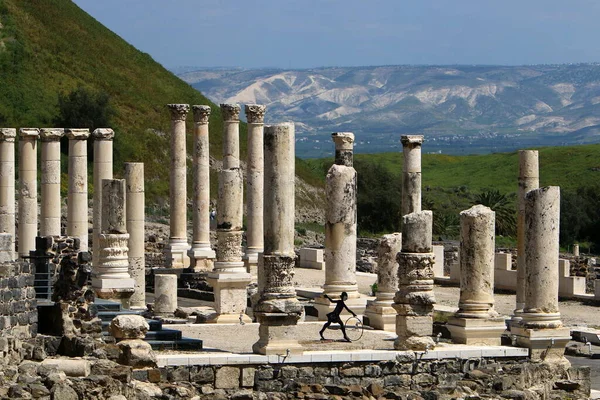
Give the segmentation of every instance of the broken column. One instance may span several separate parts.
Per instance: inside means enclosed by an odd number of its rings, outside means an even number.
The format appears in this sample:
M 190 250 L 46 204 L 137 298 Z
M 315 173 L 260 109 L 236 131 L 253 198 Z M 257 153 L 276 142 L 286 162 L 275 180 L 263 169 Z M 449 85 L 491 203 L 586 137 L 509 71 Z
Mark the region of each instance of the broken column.
M 15 223 L 15 147 L 16 129 L 12 128 L 0 128 L 0 233 L 7 233 L 11 235 L 12 260 L 16 258 L 15 245 L 16 238 Z
M 403 148 L 403 167 L 402 190 L 402 201 L 401 210 L 402 216 L 415 212 L 421 211 L 421 148 L 423 141 L 423 135 L 402 135 L 401 140 Z
M 35 128 L 21 128 L 19 131 L 19 180 L 18 219 L 18 253 L 20 257 L 29 256 L 30 251 L 35 251 L 35 239 L 38 234 L 37 225 L 38 221 L 37 190 L 37 141 L 39 137 L 39 129 Z
M 128 246 L 129 235 L 126 229 L 126 191 L 125 179 L 104 179 L 102 183 L 103 210 L 101 224 L 101 232 L 99 236 L 99 265 L 93 270 L 92 285 L 98 297 L 105 299 L 119 299 L 129 309 L 129 299 L 133 293 L 135 284 L 129 273 Z
M 153 305 L 153 310 L 154 314 L 162 316 L 172 316 L 177 308 L 177 275 L 173 274 L 157 274 L 155 277 L 155 297 Z
M 377 249 L 377 284 L 376 299 L 368 301 L 365 313 L 371 327 L 377 329 L 396 332 L 396 312 L 392 306 L 394 297 L 398 289 L 398 269 L 397 254 L 401 251 L 402 243 L 402 233 L 394 233 L 392 234 L 384 235 L 381 239 Z
M 366 299 L 359 294 L 356 279 L 356 249 L 357 227 L 356 172 L 353 166 L 353 152 L 354 134 L 345 132 L 343 133 L 333 133 L 332 138 L 335 144 L 335 164 L 329 169 L 326 179 L 326 192 L 327 202 L 325 232 L 325 245 L 326 275 L 323 295 L 315 299 L 315 306 L 320 320 L 327 320 L 326 315 L 334 309 L 335 305 L 328 300 L 325 295 L 338 300 L 344 291 L 349 295 L 346 303 L 356 314 L 363 314 L 366 304 Z
M 574 244 L 573 245 L 573 256 L 578 257 L 580 256 L 580 245 L 576 243 Z
M 187 198 L 186 143 L 186 125 L 185 121 L 189 108 L 189 104 L 168 104 L 171 116 L 171 157 L 170 180 L 170 233 L 169 242 L 165 249 L 166 266 L 172 268 L 185 268 L 189 266 L 189 259 L 187 255 L 189 247 L 187 240 L 187 227 L 186 204 Z
M 143 163 L 131 163 L 125 163 L 126 199 L 126 230 L 129 235 L 128 248 L 129 273 L 135 282 L 133 295 L 130 299 L 131 308 L 145 308 L 145 208 L 144 167 Z
M 263 251 L 263 192 L 264 168 L 263 139 L 264 117 L 266 106 L 254 104 L 245 105 L 245 112 L 247 117 L 248 137 L 247 172 L 247 228 L 246 235 L 247 241 L 244 259 L 247 271 L 255 278 L 257 274 L 257 266 L 258 254 Z
M 213 287 L 217 316 L 210 322 L 223 323 L 236 323 L 242 321 L 250 322 L 250 318 L 245 313 L 247 301 L 247 295 L 246 288 L 251 279 L 251 275 L 247 273 L 242 258 L 242 213 L 243 181 L 239 157 L 239 117 L 240 107 L 236 104 L 221 104 L 224 128 L 223 143 L 223 168 L 219 173 L 219 188 L 217 210 L 217 238 L 218 242 L 216 254 L 217 260 L 214 265 L 214 270 L 208 274 L 207 282 Z
M 559 273 L 558 263 L 559 253 L 560 187 L 550 186 L 529 191 L 525 196 L 525 262 L 527 266 L 526 270 L 525 303 L 519 324 L 511 326 L 511 333 L 516 335 L 518 345 L 530 348 L 530 356 L 535 359 L 545 359 L 549 357 L 562 357 L 567 343 L 570 339 L 570 329 L 563 327 L 560 317 L 558 297 Z
M 40 236 L 61 236 L 61 163 L 60 140 L 64 135 L 64 129 L 60 128 L 44 128 L 40 130 L 41 148 L 41 193 L 40 216 Z
M 433 331 L 433 309 L 435 302 L 433 287 L 433 271 L 434 257 L 432 245 L 432 211 L 422 211 L 408 214 L 402 217 L 402 251 L 397 255 L 398 267 L 398 290 L 395 296 L 393 308 L 397 311 L 396 322 L 396 332 L 398 336 L 394 344 L 395 349 L 423 351 L 433 348 L 435 344 L 431 336 Z
M 113 148 L 114 130 L 107 128 L 99 128 L 94 130 L 92 134 L 93 142 L 93 154 L 94 158 L 93 165 L 93 181 L 94 185 L 93 204 L 93 249 L 92 254 L 93 258 L 92 265 L 98 265 L 99 259 L 99 241 L 98 236 L 101 231 L 101 223 L 103 210 L 101 189 L 103 179 L 113 179 Z
M 209 119 L 211 111 L 211 107 L 204 105 L 193 105 L 193 110 L 195 126 L 194 127 L 194 140 L 193 163 L 192 171 L 194 192 L 192 200 L 193 234 L 192 245 L 188 253 L 190 260 L 190 267 L 198 272 L 212 270 L 215 257 L 215 252 L 212 250 L 210 240 L 210 164 L 209 141 Z
M 447 325 L 454 343 L 473 345 L 500 345 L 502 333 L 507 329 L 503 320 L 494 309 L 494 268 L 495 246 L 495 212 L 489 208 L 482 205 L 475 205 L 468 210 L 460 212 L 461 230 L 460 253 L 460 289 L 459 310 L 449 321 Z
M 259 340 L 253 346 L 254 353 L 263 354 L 302 354 L 302 349 L 295 334 L 297 323 L 301 316 L 303 309 L 297 298 L 293 281 L 295 258 L 294 246 L 295 200 L 295 132 L 293 122 L 264 127 L 265 181 L 264 200 L 265 204 L 264 227 L 265 233 L 264 252 L 258 256 L 258 291 L 259 299 L 253 310 L 259 324 Z
M 80 248 L 83 252 L 88 250 L 88 193 L 87 140 L 90 134 L 88 129 L 66 129 L 66 135 L 69 140 L 68 165 L 68 173 L 69 179 L 67 209 L 67 235 L 76 237 L 80 239 Z

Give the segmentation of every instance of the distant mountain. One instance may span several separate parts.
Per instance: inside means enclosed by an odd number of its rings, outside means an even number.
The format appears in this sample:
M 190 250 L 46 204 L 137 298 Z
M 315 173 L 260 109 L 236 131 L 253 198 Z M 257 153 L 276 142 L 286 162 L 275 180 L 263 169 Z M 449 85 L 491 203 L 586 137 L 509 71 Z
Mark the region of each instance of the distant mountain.
M 423 134 L 427 136 L 425 151 L 459 154 L 497 152 L 526 147 L 600 142 L 600 64 L 501 66 L 417 66 L 339 67 L 298 70 L 215 68 L 180 73 L 180 77 L 215 102 L 263 103 L 268 105 L 267 121 L 295 120 L 301 138 L 297 146 L 301 156 L 312 157 L 330 154 L 333 148 L 328 134 L 337 131 L 351 131 L 357 135 L 357 151 L 366 152 L 390 151 L 399 148 L 399 134 Z

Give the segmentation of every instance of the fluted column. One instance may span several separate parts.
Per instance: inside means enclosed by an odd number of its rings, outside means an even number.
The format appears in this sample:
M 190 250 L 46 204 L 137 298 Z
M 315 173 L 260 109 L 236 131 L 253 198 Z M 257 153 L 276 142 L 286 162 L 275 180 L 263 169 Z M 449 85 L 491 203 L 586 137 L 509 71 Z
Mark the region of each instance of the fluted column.
M 61 163 L 60 140 L 64 135 L 64 129 L 60 128 L 44 128 L 40 130 L 41 146 L 41 196 L 40 219 L 40 236 L 61 236 L 61 196 L 60 192 L 61 178 Z
M 15 220 L 15 147 L 16 129 L 12 128 L 0 128 L 0 233 L 7 233 L 12 235 L 11 243 L 12 259 L 16 258 L 15 243 L 16 239 Z
M 113 148 L 114 130 L 107 128 L 98 128 L 92 133 L 94 158 L 93 167 L 93 180 L 94 184 L 93 207 L 93 259 L 92 266 L 98 265 L 99 255 L 99 235 L 101 232 L 101 223 L 103 210 L 101 189 L 103 179 L 113 179 Z
M 247 271 L 256 277 L 257 271 L 258 254 L 263 251 L 263 201 L 264 159 L 263 142 L 264 116 L 267 106 L 254 104 L 245 105 L 245 110 L 247 118 L 248 134 L 248 144 L 247 167 L 246 175 L 247 177 L 247 229 L 246 234 L 247 242 L 244 260 L 246 264 Z
M 403 168 L 402 191 L 402 209 L 401 207 L 402 216 L 415 212 L 421 211 L 421 148 L 423 141 L 423 135 L 404 135 L 400 137 L 403 148 Z
M 39 129 L 35 128 L 21 128 L 19 131 L 19 183 L 18 248 L 18 253 L 20 257 L 29 256 L 29 252 L 35 250 L 35 239 L 38 235 L 37 222 L 38 224 L 37 203 L 38 198 L 37 177 L 37 143 L 39 136 Z
M 66 129 L 66 135 L 69 140 L 68 167 L 69 183 L 68 188 L 67 231 L 67 235 L 80 238 L 80 248 L 83 252 L 88 250 L 88 193 L 87 140 L 90 134 L 88 129 Z
M 135 282 L 134 293 L 130 299 L 131 307 L 138 308 L 144 308 L 146 304 L 145 299 L 145 197 L 144 174 L 144 163 L 125 163 L 126 199 L 126 229 L 129 236 L 128 249 L 129 269 L 129 273 Z
M 190 267 L 197 271 L 208 271 L 212 270 L 215 257 L 215 252 L 212 250 L 210 240 L 210 164 L 209 141 L 209 119 L 211 111 L 211 107 L 204 105 L 193 105 L 194 123 L 194 140 L 193 163 L 192 171 L 194 191 L 192 201 L 193 233 L 192 246 L 188 253 L 190 260 Z
M 171 158 L 170 181 L 170 233 L 169 242 L 165 250 L 166 266 L 172 268 L 185 268 L 189 266 L 189 259 L 186 254 L 189 249 L 187 238 L 187 218 L 186 214 L 187 190 L 186 151 L 186 125 L 185 120 L 189 110 L 189 104 L 168 104 L 171 116 Z

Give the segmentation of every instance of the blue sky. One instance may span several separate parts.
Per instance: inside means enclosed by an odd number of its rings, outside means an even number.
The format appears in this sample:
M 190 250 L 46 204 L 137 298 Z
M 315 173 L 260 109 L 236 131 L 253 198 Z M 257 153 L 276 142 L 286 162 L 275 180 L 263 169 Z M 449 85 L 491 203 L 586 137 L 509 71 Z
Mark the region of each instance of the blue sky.
M 408 64 L 516 64 L 600 62 L 600 2 L 595 0 L 416 0 L 412 1 L 394 0 L 227 0 L 74 0 L 74 2 L 114 32 L 167 67 L 186 66 L 214 67 L 219 66 L 300 68 L 327 66 L 350 66 Z

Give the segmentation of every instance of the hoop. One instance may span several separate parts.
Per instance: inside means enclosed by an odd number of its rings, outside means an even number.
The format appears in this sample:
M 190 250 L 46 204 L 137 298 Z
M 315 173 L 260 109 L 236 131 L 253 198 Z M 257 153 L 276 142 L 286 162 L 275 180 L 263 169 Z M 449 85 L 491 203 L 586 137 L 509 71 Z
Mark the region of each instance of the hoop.
M 357 341 L 363 336 L 364 330 L 362 322 L 359 318 L 353 316 L 348 318 L 344 324 L 347 336 L 349 337 L 352 342 Z

